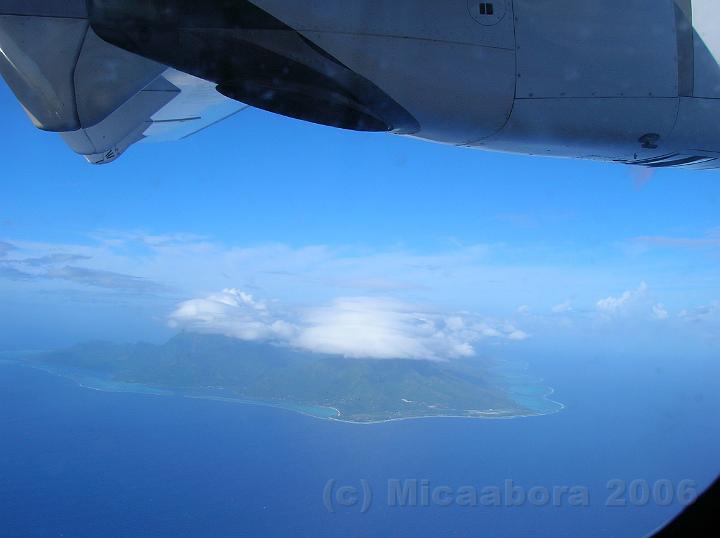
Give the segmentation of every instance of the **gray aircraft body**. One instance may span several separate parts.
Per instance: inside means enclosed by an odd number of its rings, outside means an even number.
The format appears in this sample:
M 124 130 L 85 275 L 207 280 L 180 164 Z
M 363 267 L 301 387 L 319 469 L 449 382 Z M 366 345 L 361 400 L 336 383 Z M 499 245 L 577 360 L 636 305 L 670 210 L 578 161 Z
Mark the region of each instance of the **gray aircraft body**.
M 0 0 L 0 72 L 38 128 L 60 133 L 70 147 L 96 165 L 113 161 L 137 141 L 162 141 L 184 138 L 250 106 L 331 127 L 391 133 L 470 148 L 538 155 L 608 161 L 651 167 L 720 168 L 720 1 L 709 0 L 361 0 Z

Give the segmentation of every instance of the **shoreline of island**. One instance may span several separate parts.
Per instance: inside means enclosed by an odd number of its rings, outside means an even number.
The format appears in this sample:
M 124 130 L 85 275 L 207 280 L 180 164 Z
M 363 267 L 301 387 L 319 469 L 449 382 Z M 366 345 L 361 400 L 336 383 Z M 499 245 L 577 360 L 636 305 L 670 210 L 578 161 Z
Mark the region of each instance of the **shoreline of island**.
M 555 415 L 565 409 L 565 405 L 549 398 L 555 393 L 554 388 L 546 386 L 542 399 L 557 407 L 549 411 L 507 415 L 500 415 L 499 412 L 492 411 L 467 410 L 478 414 L 474 415 L 450 414 L 446 415 L 429 415 L 385 418 L 374 420 L 355 420 L 343 418 L 342 412 L 333 406 L 315 405 L 305 405 L 297 403 L 291 403 L 287 404 L 276 402 L 219 396 L 182 393 L 182 389 L 173 389 L 115 380 L 105 380 L 100 377 L 89 375 L 85 379 L 80 379 L 69 372 L 63 372 L 41 363 L 32 363 L 19 359 L 0 359 L 0 363 L 4 362 L 29 368 L 71 381 L 81 388 L 105 393 L 132 394 L 163 397 L 173 396 L 190 399 L 213 401 L 232 404 L 247 405 L 280 409 L 320 420 L 326 420 L 344 424 L 371 425 L 413 420 L 444 419 L 493 420 L 507 420 Z M 335 412 L 333 417 L 315 414 L 304 409 L 311 407 Z M 99 384 L 111 383 L 119 387 L 113 388 L 87 384 L 91 380 Z M 119 385 L 126 386 L 129 390 L 120 390 Z

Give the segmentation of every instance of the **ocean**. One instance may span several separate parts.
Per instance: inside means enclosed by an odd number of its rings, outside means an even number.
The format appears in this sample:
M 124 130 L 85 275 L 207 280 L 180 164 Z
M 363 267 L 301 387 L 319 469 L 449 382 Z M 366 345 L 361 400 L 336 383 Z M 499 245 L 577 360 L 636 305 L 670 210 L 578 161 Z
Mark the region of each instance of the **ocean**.
M 0 364 L 0 536 L 12 538 L 37 537 L 97 538 L 182 537 L 500 537 L 504 536 L 633 537 L 645 535 L 679 512 L 694 489 L 701 490 L 720 472 L 720 435 L 717 361 L 711 359 L 559 357 L 532 359 L 532 368 L 556 389 L 553 397 L 567 406 L 557 414 L 508 420 L 422 419 L 366 425 L 331 422 L 283 409 L 163 395 L 89 390 L 66 378 L 8 362 Z

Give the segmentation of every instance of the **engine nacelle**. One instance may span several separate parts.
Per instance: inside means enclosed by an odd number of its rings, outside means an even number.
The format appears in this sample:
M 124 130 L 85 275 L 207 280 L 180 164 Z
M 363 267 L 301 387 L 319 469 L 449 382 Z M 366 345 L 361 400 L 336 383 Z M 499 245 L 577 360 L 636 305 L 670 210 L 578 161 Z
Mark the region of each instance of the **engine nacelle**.
M 89 0 L 89 15 L 94 30 L 105 40 L 130 51 L 215 83 L 222 94 L 256 107 L 295 118 L 335 127 L 365 131 L 393 131 L 399 133 L 412 133 L 418 131 L 418 124 L 407 111 L 370 81 L 348 67 L 285 24 L 246 0 L 211 0 L 200 2 L 189 0 Z
M 123 146 L 146 136 L 141 123 L 153 124 L 159 104 L 146 89 L 169 67 L 209 82 L 212 92 L 268 111 L 329 126 L 362 131 L 386 131 L 459 146 L 529 154 L 603 160 L 653 167 L 678 166 L 713 167 L 720 162 L 720 8 L 715 0 L 497 0 L 215 0 L 71 0 L 63 7 L 40 0 L 1 0 L 0 5 L 0 69 L 39 127 L 56 131 L 85 130 L 103 122 L 90 147 L 77 147 L 82 135 L 71 140 L 78 151 L 102 153 L 100 140 L 124 136 Z M 139 117 L 116 112 L 137 94 L 143 98 L 131 107 Z M 196 121 L 195 116 L 177 117 L 171 121 Z

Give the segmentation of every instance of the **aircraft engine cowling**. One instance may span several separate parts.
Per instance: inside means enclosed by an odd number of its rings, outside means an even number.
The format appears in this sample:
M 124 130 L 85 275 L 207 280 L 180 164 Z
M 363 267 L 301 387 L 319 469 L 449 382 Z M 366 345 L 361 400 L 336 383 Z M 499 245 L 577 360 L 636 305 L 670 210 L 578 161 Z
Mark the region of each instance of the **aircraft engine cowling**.
M 201 3 L 190 0 L 90 0 L 89 16 L 93 29 L 105 40 L 117 46 L 217 84 L 218 90 L 224 95 L 262 109 L 319 124 L 362 131 L 391 131 L 407 134 L 418 131 L 418 124 L 408 112 L 374 84 L 316 46 L 302 35 L 248 1 L 209 0 Z

